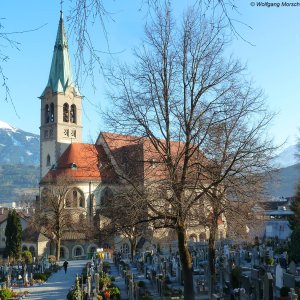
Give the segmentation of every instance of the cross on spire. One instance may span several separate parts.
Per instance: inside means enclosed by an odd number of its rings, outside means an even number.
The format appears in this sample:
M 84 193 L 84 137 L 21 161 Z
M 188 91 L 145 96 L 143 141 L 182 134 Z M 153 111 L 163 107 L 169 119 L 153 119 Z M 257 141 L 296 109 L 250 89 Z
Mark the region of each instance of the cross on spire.
M 63 0 L 60 0 L 60 7 L 61 7 L 60 11 L 62 12 L 62 10 Z

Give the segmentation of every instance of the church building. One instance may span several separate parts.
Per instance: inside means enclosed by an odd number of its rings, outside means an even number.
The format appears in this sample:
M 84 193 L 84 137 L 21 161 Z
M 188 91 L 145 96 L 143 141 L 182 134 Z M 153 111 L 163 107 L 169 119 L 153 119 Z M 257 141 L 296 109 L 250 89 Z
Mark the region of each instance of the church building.
M 100 133 L 95 144 L 82 144 L 82 97 L 74 81 L 68 48 L 68 44 L 64 26 L 63 14 L 61 12 L 52 60 L 48 82 L 40 97 L 41 105 L 40 146 L 40 159 L 41 193 L 51 182 L 50 178 L 67 178 L 70 184 L 67 196 L 66 207 L 76 210 L 79 216 L 86 219 L 95 217 L 100 205 L 121 183 L 117 174 L 124 172 L 129 168 L 135 171 L 138 176 L 144 180 L 147 173 L 155 168 L 155 157 L 147 145 L 147 141 L 137 141 L 135 137 L 119 135 L 112 133 Z M 117 244 L 115 239 L 106 242 L 88 239 L 86 234 L 70 230 L 64 233 L 60 251 L 61 259 L 73 259 L 87 257 L 99 247 L 109 248 L 126 253 L 130 251 L 128 242 L 119 238 Z M 143 156 L 140 160 L 143 164 L 130 166 L 130 156 L 133 149 L 138 149 Z M 207 238 L 208 234 L 203 227 L 200 231 L 191 233 L 190 238 L 195 242 Z M 221 234 L 226 235 L 226 220 L 222 219 L 218 222 Z M 151 246 L 151 242 L 147 243 L 143 242 L 141 246 L 144 250 Z

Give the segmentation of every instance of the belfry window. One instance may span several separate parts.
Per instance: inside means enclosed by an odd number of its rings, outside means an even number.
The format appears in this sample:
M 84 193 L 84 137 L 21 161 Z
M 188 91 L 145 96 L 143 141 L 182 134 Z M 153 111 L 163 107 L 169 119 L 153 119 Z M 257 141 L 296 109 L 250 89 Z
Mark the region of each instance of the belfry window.
M 69 122 L 69 107 L 68 103 L 65 103 L 63 106 L 63 121 L 65 122 Z
M 73 123 L 77 123 L 77 120 L 76 119 L 77 117 L 76 112 L 77 114 L 76 109 L 76 105 L 74 104 L 71 105 L 70 114 L 70 122 Z
M 47 160 L 46 165 L 49 166 L 51 165 L 51 159 L 49 153 L 47 156 Z
M 48 104 L 46 104 L 45 109 L 45 123 L 49 123 L 50 121 L 50 109 Z
M 54 121 L 54 105 L 52 102 L 50 105 L 50 122 L 53 123 Z

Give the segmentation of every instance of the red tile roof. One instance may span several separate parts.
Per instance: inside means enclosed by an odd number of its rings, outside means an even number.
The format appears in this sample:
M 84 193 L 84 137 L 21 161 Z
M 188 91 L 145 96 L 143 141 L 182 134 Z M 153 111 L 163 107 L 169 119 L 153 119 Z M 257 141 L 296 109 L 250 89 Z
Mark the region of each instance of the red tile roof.
M 156 148 L 152 142 L 147 138 L 138 137 L 118 134 L 103 132 L 101 135 L 118 166 L 127 175 L 133 175 L 142 180 L 161 180 L 166 178 L 165 150 L 161 151 L 160 147 L 165 147 L 165 140 L 159 140 L 160 144 Z M 173 165 L 176 165 L 179 172 L 183 164 L 184 143 L 180 142 L 176 142 L 172 141 L 170 146 L 171 150 L 171 158 L 173 161 Z M 190 163 L 198 162 L 202 160 L 202 163 L 207 163 L 206 159 L 200 151 L 196 150 L 193 155 L 193 157 L 190 161 Z M 189 168 L 189 176 L 193 176 L 196 168 Z
M 111 166 L 108 158 L 102 146 L 90 144 L 75 143 L 68 146 L 68 147 L 59 159 L 55 167 L 50 170 L 42 180 L 42 182 L 46 182 L 52 179 L 53 177 L 64 176 L 68 177 L 70 180 L 81 181 L 91 180 L 94 181 L 111 181 L 116 180 L 116 175 Z

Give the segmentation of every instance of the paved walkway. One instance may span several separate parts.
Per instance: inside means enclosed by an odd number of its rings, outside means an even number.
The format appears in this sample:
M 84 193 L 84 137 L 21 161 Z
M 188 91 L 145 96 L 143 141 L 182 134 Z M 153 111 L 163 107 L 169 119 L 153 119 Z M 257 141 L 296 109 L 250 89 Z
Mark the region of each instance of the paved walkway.
M 115 285 L 119 287 L 121 295 L 121 299 L 123 300 L 127 300 L 128 298 L 126 285 L 124 279 L 121 277 L 117 268 L 111 260 L 110 263 L 110 267 L 111 265 L 110 274 L 111 275 L 115 277 L 115 282 L 113 282 Z
M 66 297 L 70 288 L 74 285 L 75 281 L 76 274 L 80 275 L 82 270 L 82 269 L 89 260 L 80 260 L 78 261 L 69 261 L 67 273 L 65 273 L 63 269 L 55 273 L 54 272 L 47 282 L 41 285 L 35 285 L 32 287 L 25 288 L 25 287 L 18 288 L 14 288 L 15 291 L 20 292 L 28 291 L 29 293 L 25 299 L 36 300 L 66 300 Z

